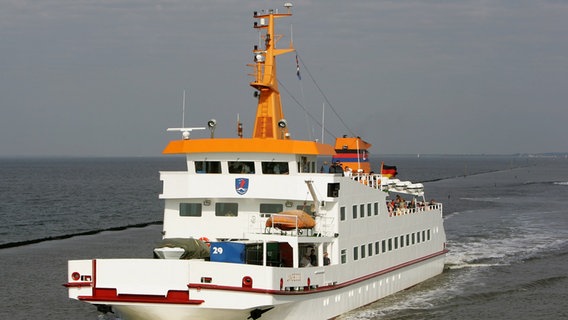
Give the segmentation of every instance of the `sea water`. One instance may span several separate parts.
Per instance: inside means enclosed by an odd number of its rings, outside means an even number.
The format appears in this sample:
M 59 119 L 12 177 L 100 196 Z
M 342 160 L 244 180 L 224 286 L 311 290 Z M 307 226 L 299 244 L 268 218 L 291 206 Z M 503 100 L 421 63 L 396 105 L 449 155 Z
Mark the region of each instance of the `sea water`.
M 449 250 L 444 273 L 414 287 L 343 315 L 340 319 L 555 319 L 568 318 L 565 300 L 568 292 L 568 160 L 561 158 L 535 158 L 504 156 L 389 156 L 373 160 L 373 170 L 378 171 L 380 161 L 398 166 L 399 179 L 425 183 L 426 198 L 444 203 L 444 217 Z M 94 306 L 67 298 L 66 282 L 67 260 L 74 259 L 134 257 L 151 258 L 153 246 L 160 238 L 163 203 L 157 198 L 161 191 L 159 170 L 184 170 L 184 160 L 180 158 L 127 158 L 119 159 L 0 159 L 0 319 L 102 319 Z

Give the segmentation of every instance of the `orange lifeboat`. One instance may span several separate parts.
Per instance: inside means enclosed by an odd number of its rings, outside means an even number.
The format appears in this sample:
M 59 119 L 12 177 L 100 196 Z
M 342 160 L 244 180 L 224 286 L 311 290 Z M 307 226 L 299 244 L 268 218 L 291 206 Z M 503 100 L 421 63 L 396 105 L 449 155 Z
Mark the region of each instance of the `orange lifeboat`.
M 273 215 L 266 221 L 266 227 L 274 227 L 284 231 L 292 230 L 297 228 L 300 229 L 312 229 L 315 225 L 315 221 L 310 215 L 305 212 L 301 210 L 292 210 L 288 211 L 284 211 Z

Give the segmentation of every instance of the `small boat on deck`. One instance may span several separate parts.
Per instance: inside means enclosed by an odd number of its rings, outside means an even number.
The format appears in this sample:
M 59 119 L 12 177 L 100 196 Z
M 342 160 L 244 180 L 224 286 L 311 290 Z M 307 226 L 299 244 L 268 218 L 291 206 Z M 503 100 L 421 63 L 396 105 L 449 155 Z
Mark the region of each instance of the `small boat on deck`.
M 311 229 L 315 227 L 316 223 L 313 217 L 304 211 L 300 210 L 292 210 L 288 211 L 284 211 L 273 215 L 266 221 L 266 227 L 272 227 L 277 228 L 284 231 L 288 231 L 298 229 Z

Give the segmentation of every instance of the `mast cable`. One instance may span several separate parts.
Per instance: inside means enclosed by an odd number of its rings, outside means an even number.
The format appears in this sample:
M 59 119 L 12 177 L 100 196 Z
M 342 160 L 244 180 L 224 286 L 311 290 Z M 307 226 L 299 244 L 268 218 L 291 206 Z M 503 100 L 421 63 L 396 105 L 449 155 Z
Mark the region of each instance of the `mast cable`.
M 328 134 L 334 138 L 336 138 L 335 134 L 330 131 L 326 128 L 324 128 L 317 118 L 312 115 L 291 93 L 286 87 L 279 79 L 278 81 L 279 85 L 291 98 L 298 106 L 302 108 L 307 115 L 318 125 L 322 127 L 322 130 L 325 130 Z
M 302 101 L 307 105 L 307 108 L 303 108 L 306 113 L 306 115 L 308 115 L 308 111 L 307 110 L 309 107 L 306 102 L 306 98 L 305 97 L 303 84 L 301 78 L 300 81 L 300 89 L 302 97 Z M 309 120 L 307 116 L 306 119 L 306 126 L 308 133 L 308 138 L 309 140 L 313 140 L 313 137 L 310 128 Z
M 299 54 L 296 55 L 299 57 L 299 60 L 302 64 L 312 81 L 331 109 L 336 116 L 349 132 L 352 136 L 356 136 L 351 129 L 347 125 L 342 118 L 337 112 L 326 96 L 321 89 L 317 83 L 309 70 Z

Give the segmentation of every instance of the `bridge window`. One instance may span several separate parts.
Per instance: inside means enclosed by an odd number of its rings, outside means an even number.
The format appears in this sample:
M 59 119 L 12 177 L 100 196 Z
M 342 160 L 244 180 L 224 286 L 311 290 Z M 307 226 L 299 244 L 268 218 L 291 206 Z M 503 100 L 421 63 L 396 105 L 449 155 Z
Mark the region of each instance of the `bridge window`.
M 303 156 L 300 158 L 300 162 L 298 162 L 298 167 L 300 171 L 301 172 L 305 173 L 306 172 L 315 172 L 315 162 L 311 161 L 308 161 L 308 158 Z
M 179 208 L 179 214 L 180 216 L 191 217 L 200 217 L 202 214 L 202 204 L 200 203 L 180 203 Z
M 313 215 L 314 211 L 315 211 L 315 207 L 312 203 L 312 205 L 308 205 L 307 203 L 302 204 L 304 205 L 300 205 L 296 206 L 296 209 L 302 211 L 303 211 L 308 214 Z
M 229 161 L 228 164 L 229 169 L 229 173 L 234 174 L 253 174 L 255 173 L 255 169 L 254 162 L 250 161 Z
M 289 169 L 288 162 L 262 162 L 262 173 L 265 174 L 287 174 L 289 173 Z
M 216 216 L 235 217 L 238 215 L 238 203 L 216 203 L 215 206 L 215 214 Z
M 283 211 L 283 205 L 281 204 L 260 204 L 260 206 L 259 211 L 262 217 L 266 217 L 270 216 L 270 214 L 274 213 L 278 213 Z
M 196 161 L 195 164 L 195 171 L 198 173 L 221 173 L 221 165 L 220 161 Z

